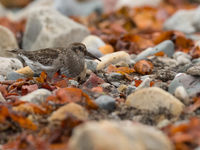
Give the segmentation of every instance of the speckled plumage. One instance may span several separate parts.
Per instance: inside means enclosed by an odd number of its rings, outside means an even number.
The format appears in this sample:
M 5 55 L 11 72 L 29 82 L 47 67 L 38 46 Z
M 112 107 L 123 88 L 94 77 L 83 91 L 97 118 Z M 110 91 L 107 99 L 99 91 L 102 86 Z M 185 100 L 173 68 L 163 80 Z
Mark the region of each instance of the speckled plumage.
M 64 74 L 68 77 L 74 78 L 81 74 L 81 72 L 83 72 L 85 65 L 85 56 L 89 56 L 98 59 L 97 57 L 89 53 L 86 49 L 85 45 L 81 43 L 73 43 L 68 46 L 69 47 L 63 48 L 49 48 L 32 51 L 26 51 L 21 49 L 11 50 L 10 52 L 17 54 L 18 56 L 22 58 L 25 62 L 34 72 L 34 73 L 38 74 L 44 71 L 51 77 L 58 71 L 60 71 L 62 75 L 63 74 Z

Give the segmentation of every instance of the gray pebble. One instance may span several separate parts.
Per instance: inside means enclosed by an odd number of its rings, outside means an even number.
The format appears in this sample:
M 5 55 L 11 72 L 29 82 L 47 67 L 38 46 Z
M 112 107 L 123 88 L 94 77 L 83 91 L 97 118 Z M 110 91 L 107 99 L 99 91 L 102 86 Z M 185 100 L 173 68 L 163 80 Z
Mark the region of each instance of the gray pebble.
M 95 100 L 95 101 L 98 106 L 103 109 L 105 109 L 111 111 L 115 109 L 115 99 L 112 97 L 107 95 L 103 95 L 99 97 Z
M 13 72 L 9 72 L 6 77 L 7 80 L 16 80 L 25 78 L 26 77 L 22 74 L 12 71 Z
M 107 78 L 109 80 L 107 81 L 113 82 L 118 81 L 123 79 L 124 77 L 122 74 L 118 73 L 117 73 L 113 72 L 115 73 L 110 73 Z
M 68 83 L 68 85 L 78 87 L 79 83 L 77 81 L 73 80 L 69 80 Z

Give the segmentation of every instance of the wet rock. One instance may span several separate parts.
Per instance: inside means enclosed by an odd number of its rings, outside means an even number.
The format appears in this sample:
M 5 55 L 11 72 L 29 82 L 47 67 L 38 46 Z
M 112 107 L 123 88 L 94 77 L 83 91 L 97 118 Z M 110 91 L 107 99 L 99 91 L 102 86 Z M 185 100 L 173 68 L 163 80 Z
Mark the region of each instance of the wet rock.
M 102 121 L 98 122 L 88 122 L 84 124 L 77 127 L 73 133 L 72 137 L 70 138 L 69 145 L 69 150 L 124 150 L 134 150 L 132 149 L 141 150 L 173 150 L 173 147 L 169 139 L 160 131 L 152 127 L 138 124 L 133 124 L 132 122 L 128 121 L 118 122 L 110 121 Z
M 47 97 L 51 95 L 51 92 L 45 89 L 39 89 L 37 90 L 36 90 L 24 96 L 23 96 L 20 98 L 19 99 L 23 101 L 26 101 L 37 104 L 40 104 L 45 101 Z
M 92 70 L 90 71 L 95 72 L 97 67 L 97 62 L 96 62 L 93 60 L 85 59 L 86 65 L 87 65 L 87 69 Z
M 196 76 L 200 76 L 200 64 L 199 63 L 187 69 L 187 73 L 190 75 Z
M 58 11 L 67 16 L 86 16 L 93 12 L 97 12 L 98 14 L 102 13 L 103 9 L 103 5 L 102 1 L 97 0 L 87 1 L 79 2 L 76 0 L 58 0 L 54 1 L 54 9 L 55 7 Z
M 195 28 L 193 25 L 194 18 L 196 11 L 194 10 L 180 10 L 178 11 L 173 15 L 165 21 L 164 25 L 164 29 L 171 30 L 177 30 L 183 32 L 187 34 L 194 33 L 196 29 Z
M 67 114 L 70 114 L 74 116 L 78 119 L 83 120 L 87 120 L 88 118 L 88 114 L 87 110 L 84 110 L 86 109 L 82 107 L 82 106 L 75 103 L 70 103 L 68 104 L 67 104 L 61 107 L 52 113 L 52 114 L 48 119 L 50 122 L 61 121 L 65 119 Z
M 168 40 L 164 41 L 153 48 L 149 48 L 143 51 L 139 54 L 137 56 L 134 60 L 136 61 L 136 62 L 140 60 L 145 59 L 148 57 L 146 56 L 150 56 L 155 54 L 159 52 L 164 52 L 168 57 L 172 57 L 174 53 L 175 50 L 173 42 L 171 40 Z
M 180 101 L 187 105 L 188 104 L 190 103 L 190 100 L 188 95 L 187 92 L 183 86 L 180 86 L 176 88 L 175 93 L 175 97 L 176 97 L 180 100 L 182 100 Z
M 187 92 L 189 96 L 189 97 L 193 97 L 197 95 L 199 93 L 200 89 L 200 78 L 198 77 L 193 76 L 185 74 L 186 73 L 181 73 L 177 75 L 176 76 L 172 81 L 169 86 L 168 89 L 168 91 L 172 94 L 174 94 L 177 87 L 182 86 L 184 87 Z
M 109 82 L 113 82 L 118 81 L 123 79 L 124 77 L 122 74 L 113 72 L 114 73 L 110 73 L 107 78 Z
M 9 72 L 6 76 L 6 79 L 9 80 L 16 80 L 25 78 L 26 77 L 22 74 L 18 73 L 14 71 L 11 71 L 13 72 Z
M 115 108 L 116 102 L 114 98 L 110 96 L 106 95 L 101 95 L 103 96 L 98 97 L 95 101 L 98 106 L 102 109 L 109 110 L 109 111 L 113 111 Z
M 130 106 L 143 110 L 148 110 L 155 113 L 159 111 L 159 109 L 164 108 L 169 111 L 169 113 L 176 117 L 178 117 L 181 113 L 183 111 L 184 105 L 177 99 L 172 95 L 165 91 L 159 88 L 155 87 L 149 87 L 151 88 L 146 88 L 138 90 L 132 94 L 127 97 L 126 103 L 129 107 Z
M 32 50 L 50 47 L 65 47 L 71 43 L 74 42 L 78 42 L 82 41 L 84 37 L 86 37 L 89 33 L 88 29 L 85 27 L 62 15 L 56 11 L 52 9 L 43 7 L 44 8 L 37 8 L 31 12 L 29 16 L 28 15 L 28 19 L 25 32 L 23 39 L 23 48 L 26 50 Z
M 88 51 L 98 57 L 104 56 L 103 55 L 99 49 L 101 46 L 105 46 L 105 44 L 99 37 L 92 35 L 88 35 L 90 36 L 85 37 L 83 41 L 81 42 L 85 44 Z
M 173 56 L 173 58 L 177 61 L 177 65 L 182 65 L 186 64 L 191 63 L 191 56 L 183 52 L 175 52 Z
M 0 27 L 0 36 L 1 34 L 0 39 L 0 56 L 3 57 L 12 57 L 15 56 L 7 51 L 8 50 L 10 50 L 18 48 L 17 40 L 16 40 L 15 36 L 8 28 L 1 26 Z
M 6 76 L 7 74 L 8 73 L 14 71 L 23 67 L 22 63 L 17 59 L 15 58 L 8 58 L 0 57 L 0 74 Z
M 147 6 L 158 6 L 161 1 L 162 3 L 162 0 L 150 0 L 152 1 L 146 0 L 138 0 L 140 1 L 134 0 L 118 0 L 117 4 L 116 5 L 116 9 L 118 9 L 125 6 L 127 7 L 131 7 L 132 9 L 132 7 Z
M 97 70 L 100 70 L 107 67 L 111 64 L 115 64 L 120 62 L 121 61 L 129 64 L 131 61 L 130 55 L 127 53 L 123 51 L 118 51 L 120 52 L 115 52 L 111 54 L 108 54 L 100 58 L 101 60 L 101 62 L 100 62 L 96 60 L 94 60 L 98 63 L 97 67 Z

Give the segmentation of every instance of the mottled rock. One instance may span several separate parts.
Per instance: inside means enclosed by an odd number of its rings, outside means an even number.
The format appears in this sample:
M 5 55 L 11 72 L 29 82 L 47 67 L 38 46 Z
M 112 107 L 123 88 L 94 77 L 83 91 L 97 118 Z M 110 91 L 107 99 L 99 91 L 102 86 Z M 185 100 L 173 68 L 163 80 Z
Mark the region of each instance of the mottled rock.
M 20 98 L 19 99 L 23 101 L 26 101 L 37 104 L 40 104 L 45 101 L 47 97 L 51 95 L 51 92 L 45 89 L 39 89 L 37 90 L 36 90 L 24 96 L 23 96 Z
M 197 64 L 187 69 L 187 73 L 190 75 L 196 76 L 200 76 L 200 65 L 199 67 L 200 64 Z
M 96 99 L 95 98 L 95 102 L 100 108 L 105 109 L 111 111 L 113 111 L 115 108 L 116 102 L 114 98 L 110 96 L 106 95 L 103 95 L 101 96 Z
M 161 43 L 157 45 L 153 48 L 149 48 L 143 51 L 139 54 L 137 56 L 134 60 L 136 61 L 136 62 L 140 60 L 145 59 L 149 56 L 153 55 L 159 52 L 164 52 L 168 57 L 172 57 L 174 53 L 175 50 L 173 42 L 171 40 L 168 40 L 164 41 Z
M 7 51 L 10 50 L 18 48 L 17 40 L 16 40 L 15 36 L 8 28 L 1 26 L 0 27 L 0 36 L 1 34 L 0 39 L 0 56 L 3 57 L 12 57 L 15 56 Z
M 87 36 L 89 33 L 88 29 L 85 27 L 62 15 L 58 12 L 53 9 L 52 9 L 44 7 L 40 8 L 37 8 L 32 11 L 28 17 L 27 23 L 24 36 L 23 39 L 23 48 L 26 50 L 33 50 L 50 47 L 65 47 L 71 43 L 75 42 L 79 42 L 83 40 L 83 38 Z
M 138 90 L 137 90 L 132 94 L 127 97 L 126 103 L 129 107 L 130 106 L 143 110 L 148 110 L 155 113 L 159 111 L 159 109 L 164 108 L 169 111 L 169 113 L 176 117 L 178 117 L 181 113 L 183 111 L 184 105 L 177 99 L 174 96 L 167 92 L 159 88 L 155 87 L 151 87 L 149 88 L 145 88 Z
M 160 131 L 152 127 L 142 125 L 138 124 L 133 124 L 132 122 L 128 121 L 118 122 L 110 121 L 102 121 L 98 122 L 88 122 L 84 124 L 77 127 L 73 133 L 72 137 L 70 138 L 69 145 L 69 150 L 124 150 L 173 150 L 173 146 L 168 138 Z
M 14 71 L 23 67 L 22 63 L 17 59 L 15 58 L 8 58 L 0 57 L 0 75 L 2 75 L 6 76 L 7 74 L 8 73 Z
M 83 120 L 87 120 L 88 118 L 88 113 L 82 106 L 75 103 L 70 103 L 68 104 L 67 104 L 61 107 L 52 113 L 52 115 L 47 119 L 51 122 L 56 121 L 61 121 L 67 118 L 66 117 L 66 116 L 68 113 L 74 116 L 78 119 Z

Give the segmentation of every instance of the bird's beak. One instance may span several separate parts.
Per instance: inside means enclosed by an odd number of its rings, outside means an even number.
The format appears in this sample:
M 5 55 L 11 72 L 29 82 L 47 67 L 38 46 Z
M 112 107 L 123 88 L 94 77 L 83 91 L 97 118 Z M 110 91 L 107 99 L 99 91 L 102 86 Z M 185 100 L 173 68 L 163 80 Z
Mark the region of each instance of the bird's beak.
M 86 55 L 87 56 L 89 56 L 90 57 L 98 60 L 101 61 L 100 59 L 89 52 L 87 50 Z

